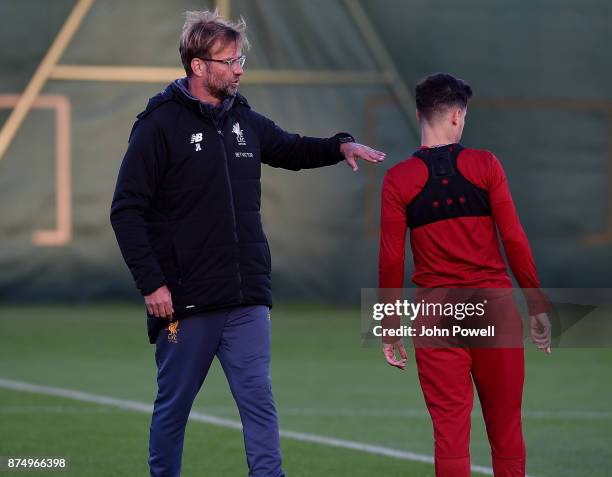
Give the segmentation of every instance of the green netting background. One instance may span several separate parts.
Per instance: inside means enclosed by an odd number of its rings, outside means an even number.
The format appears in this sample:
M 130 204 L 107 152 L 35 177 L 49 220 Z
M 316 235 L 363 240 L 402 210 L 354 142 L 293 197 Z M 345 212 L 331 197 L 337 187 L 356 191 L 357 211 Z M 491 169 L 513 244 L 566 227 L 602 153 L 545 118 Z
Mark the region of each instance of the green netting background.
M 409 123 L 385 86 L 325 85 L 245 85 L 240 88 L 253 107 L 290 131 L 325 136 L 346 130 L 388 153 L 385 166 L 361 168 L 356 175 L 344 166 L 297 173 L 263 168 L 263 215 L 272 250 L 274 290 L 277 298 L 357 302 L 361 287 L 376 287 L 380 182 L 385 170 L 405 158 L 419 143 Z M 55 126 L 53 112 L 32 109 L 0 165 L 0 299 L 5 302 L 58 299 L 81 300 L 138 296 L 121 258 L 107 216 L 116 175 L 134 117 L 164 84 L 50 80 L 42 93 L 65 95 L 71 103 L 73 239 L 66 247 L 35 247 L 31 232 L 55 226 L 54 166 Z M 470 81 L 478 98 L 520 98 L 611 101 L 612 4 L 606 0 L 560 1 L 499 0 L 437 1 L 364 0 L 360 2 L 408 86 L 429 72 L 446 71 Z M 476 104 L 470 108 L 463 144 L 493 150 L 505 165 L 520 216 L 529 237 L 544 287 L 611 287 L 612 244 L 587 245 L 584 237 L 607 228 L 611 130 L 610 114 L 596 111 L 540 108 L 516 109 L 485 108 Z M 232 16 L 243 15 L 248 22 L 252 44 L 245 75 L 252 69 L 376 70 L 376 61 L 341 0 L 235 0 L 231 2 Z M 214 2 L 147 0 L 97 0 L 61 59 L 62 64 L 180 67 L 177 46 L 184 10 L 210 8 Z M 66 0 L 0 0 L 0 95 L 21 93 L 75 2 Z M 8 109 L 0 110 L 0 122 L 8 118 Z

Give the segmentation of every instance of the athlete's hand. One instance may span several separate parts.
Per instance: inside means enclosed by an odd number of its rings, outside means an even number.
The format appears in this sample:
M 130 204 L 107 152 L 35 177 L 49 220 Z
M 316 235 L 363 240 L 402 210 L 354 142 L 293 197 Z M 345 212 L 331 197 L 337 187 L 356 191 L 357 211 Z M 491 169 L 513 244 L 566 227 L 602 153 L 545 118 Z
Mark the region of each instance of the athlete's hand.
M 400 339 L 392 343 L 383 343 L 382 347 L 383 353 L 388 364 L 398 368 L 404 371 L 405 368 L 407 357 L 406 351 L 402 340 Z M 401 359 L 397 359 L 396 352 L 398 350 Z
M 532 340 L 536 347 L 549 355 L 551 352 L 551 333 L 552 329 L 550 321 L 546 313 L 539 313 L 539 314 L 530 316 L 530 332 Z
M 145 297 L 145 303 L 149 314 L 159 318 L 166 318 L 171 320 L 173 316 L 174 310 L 173 310 L 171 294 L 168 288 L 164 285 Z
M 344 157 L 347 164 L 354 172 L 358 170 L 357 159 L 360 158 L 369 162 L 376 163 L 382 162 L 385 157 L 384 153 L 371 148 L 367 146 L 356 143 L 344 143 L 340 145 L 340 152 Z

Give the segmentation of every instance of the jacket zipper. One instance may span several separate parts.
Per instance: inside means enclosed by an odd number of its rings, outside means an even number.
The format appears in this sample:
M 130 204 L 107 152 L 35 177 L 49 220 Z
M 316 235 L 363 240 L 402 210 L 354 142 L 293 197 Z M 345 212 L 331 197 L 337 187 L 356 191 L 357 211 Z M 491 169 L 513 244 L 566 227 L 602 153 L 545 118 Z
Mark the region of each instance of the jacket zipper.
M 224 161 L 225 171 L 231 198 L 230 196 L 231 207 L 232 213 L 234 217 L 234 224 L 235 222 L 234 232 L 236 244 L 238 251 L 239 256 L 239 248 L 237 232 L 237 220 L 234 202 L 233 190 L 230 176 L 229 171 L 229 165 L 227 153 L 224 141 L 225 137 L 222 131 L 223 124 L 220 124 L 221 128 L 216 130 L 221 139 Z M 239 301 L 242 302 L 243 300 L 242 285 L 242 280 L 240 268 L 240 260 L 238 255 L 237 271 L 239 282 Z

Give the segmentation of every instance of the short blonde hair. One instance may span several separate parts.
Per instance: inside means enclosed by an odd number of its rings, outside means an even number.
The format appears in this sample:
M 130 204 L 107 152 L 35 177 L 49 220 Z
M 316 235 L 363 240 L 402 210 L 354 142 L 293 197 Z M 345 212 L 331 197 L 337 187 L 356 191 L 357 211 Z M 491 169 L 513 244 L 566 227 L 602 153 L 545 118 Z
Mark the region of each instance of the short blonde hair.
M 183 66 L 188 76 L 192 74 L 191 62 L 192 58 L 209 58 L 213 47 L 218 42 L 225 45 L 235 42 L 242 51 L 248 50 L 250 46 L 246 33 L 246 22 L 241 16 L 239 21 L 234 23 L 221 17 L 218 10 L 212 11 L 187 11 L 185 21 L 180 39 L 179 51 Z

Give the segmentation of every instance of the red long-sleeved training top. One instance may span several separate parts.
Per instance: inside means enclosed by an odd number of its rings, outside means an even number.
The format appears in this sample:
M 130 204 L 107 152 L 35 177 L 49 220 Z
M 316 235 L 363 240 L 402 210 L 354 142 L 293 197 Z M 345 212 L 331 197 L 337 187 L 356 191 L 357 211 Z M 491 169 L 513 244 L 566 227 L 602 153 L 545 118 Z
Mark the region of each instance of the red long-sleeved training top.
M 489 151 L 464 148 L 457 157 L 456 164 L 459 174 L 477 188 L 487 193 L 490 206 L 490 215 L 463 216 L 434 221 L 411 229 L 410 240 L 415 266 L 413 281 L 417 286 L 430 288 L 439 287 L 508 288 L 513 286 L 499 247 L 496 226 L 499 231 L 510 267 L 520 287 L 524 289 L 539 288 L 539 282 L 528 241 L 517 214 L 503 169 L 497 158 Z M 405 248 L 406 230 L 409 222 L 408 207 L 429 182 L 429 168 L 421 158 L 413 156 L 388 170 L 383 181 L 381 208 L 381 226 L 379 268 L 379 288 L 402 288 L 404 281 Z M 531 314 L 546 311 L 549 304 L 543 302 L 539 293 L 534 290 L 534 301 L 526 294 Z M 441 196 L 438 201 L 460 201 L 463 197 L 448 197 Z

